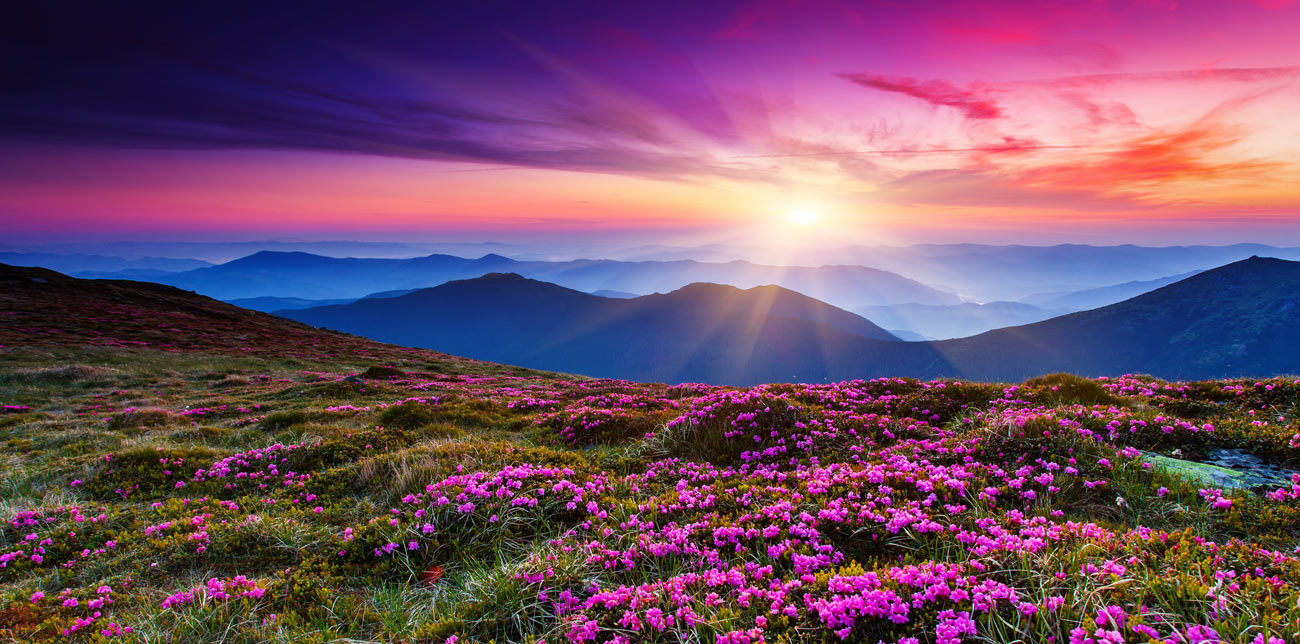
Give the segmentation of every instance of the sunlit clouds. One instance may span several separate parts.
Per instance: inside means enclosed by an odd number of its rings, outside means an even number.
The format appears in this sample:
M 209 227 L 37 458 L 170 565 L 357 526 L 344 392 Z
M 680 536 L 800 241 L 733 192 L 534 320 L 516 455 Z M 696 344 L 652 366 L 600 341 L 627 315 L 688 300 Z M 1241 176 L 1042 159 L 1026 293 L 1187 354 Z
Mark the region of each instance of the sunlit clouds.
M 290 32 L 295 15 L 236 14 L 202 24 L 209 33 L 240 35 L 241 49 L 218 38 L 186 40 L 203 16 L 158 16 L 170 35 L 133 39 L 135 25 L 60 24 L 55 13 L 22 16 L 41 27 L 6 48 L 46 62 L 3 91 L 5 161 L 0 161 L 0 218 L 16 231 L 43 232 L 73 225 L 103 230 L 249 230 L 270 232 L 377 230 L 435 235 L 452 231 L 696 231 L 703 239 L 773 229 L 831 232 L 841 241 L 921 241 L 1003 237 L 1010 241 L 1128 241 L 1116 222 L 1165 232 L 1171 242 L 1215 240 L 1228 228 L 1241 238 L 1299 217 L 1300 154 L 1300 59 L 1291 53 L 1300 34 L 1300 7 L 1293 3 L 924 3 L 916 5 L 758 2 L 725 6 L 608 7 L 447 13 L 416 5 L 364 20 L 325 11 Z

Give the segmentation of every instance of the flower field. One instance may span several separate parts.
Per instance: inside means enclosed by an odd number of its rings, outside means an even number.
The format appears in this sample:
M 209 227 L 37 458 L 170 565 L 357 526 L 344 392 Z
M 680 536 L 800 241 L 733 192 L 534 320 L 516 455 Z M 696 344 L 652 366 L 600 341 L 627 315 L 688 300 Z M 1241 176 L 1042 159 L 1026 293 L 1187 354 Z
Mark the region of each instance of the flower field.
M 1111 644 L 1121 642 L 1300 644 L 1300 384 L 1296 377 L 1176 383 L 1135 376 L 1092 380 L 1056 374 L 1013 385 L 891 379 L 736 388 L 597 380 L 506 367 L 375 343 L 237 309 L 173 289 L 121 282 L 94 289 L 54 273 L 12 268 L 0 274 L 0 472 L 0 640 L 19 642 L 814 642 Z M 1231 471 L 1200 464 L 1226 449 L 1270 465 L 1270 484 L 1236 484 Z
M 377 365 L 362 355 L 340 370 L 312 360 L 114 347 L 8 348 L 0 384 L 5 440 L 0 566 L 0 635 L 12 641 L 209 642 L 652 642 L 1217 642 L 1273 644 L 1300 640 L 1300 479 L 1271 488 L 1223 489 L 1147 461 L 1148 454 L 1193 456 L 1226 445 L 1292 466 L 1300 459 L 1299 382 L 1290 378 L 1173 384 L 1140 377 L 1094 380 L 1055 375 L 1012 386 L 889 379 L 813 385 L 777 384 L 744 389 L 583 379 L 482 366 L 457 374 L 415 352 Z

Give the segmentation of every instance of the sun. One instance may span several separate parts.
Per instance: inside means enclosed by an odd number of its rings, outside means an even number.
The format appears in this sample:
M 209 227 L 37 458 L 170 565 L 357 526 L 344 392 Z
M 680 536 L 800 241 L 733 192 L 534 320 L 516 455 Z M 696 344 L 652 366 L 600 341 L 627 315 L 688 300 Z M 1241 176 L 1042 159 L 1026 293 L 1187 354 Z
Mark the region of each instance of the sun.
M 788 217 L 791 222 L 797 226 L 802 227 L 809 227 L 815 224 L 820 218 L 817 212 L 808 208 L 799 208 L 789 212 Z

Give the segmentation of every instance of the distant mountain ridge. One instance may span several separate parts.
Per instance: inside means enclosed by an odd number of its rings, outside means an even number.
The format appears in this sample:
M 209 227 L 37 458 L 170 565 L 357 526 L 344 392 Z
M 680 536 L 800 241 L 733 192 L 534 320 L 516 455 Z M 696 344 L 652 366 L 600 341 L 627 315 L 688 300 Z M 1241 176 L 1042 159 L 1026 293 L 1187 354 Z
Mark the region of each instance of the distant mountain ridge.
M 922 337 L 915 339 L 943 339 L 965 337 L 998 328 L 1021 325 L 1041 321 L 1070 311 L 1045 309 L 1027 303 L 997 301 L 981 304 L 967 302 L 955 305 L 902 304 L 868 306 L 852 309 L 857 313 L 888 329 L 905 331 Z
M 59 254 L 44 252 L 0 252 L 0 263 L 23 267 L 44 267 L 58 272 L 75 276 L 124 272 L 142 277 L 153 277 L 172 272 L 186 271 L 211 266 L 208 262 L 195 259 L 185 259 L 162 257 L 148 257 L 128 258 L 78 253 L 68 254 Z
M 444 254 L 407 259 L 332 258 L 307 253 L 263 251 L 225 264 L 160 277 L 157 281 L 225 300 L 259 297 L 290 297 L 306 299 L 355 299 L 380 291 L 424 288 L 455 280 L 476 278 L 492 272 L 510 272 L 583 291 L 620 291 L 628 293 L 668 292 L 697 281 L 729 284 L 743 289 L 772 283 L 831 303 L 878 304 L 909 302 L 940 304 L 959 304 L 960 298 L 895 273 L 858 266 L 784 267 L 760 265 L 742 261 L 710 263 L 687 260 L 664 262 L 625 262 L 610 260 L 577 260 L 565 262 L 518 261 L 491 253 L 473 260 Z
M 1147 281 L 1228 264 L 1257 255 L 1300 261 L 1300 248 L 1282 248 L 1258 244 L 1237 244 L 1222 246 L 1197 245 L 1153 247 L 1131 245 L 1097 246 L 1078 244 L 1061 244 L 1049 246 L 958 244 L 920 244 L 906 247 L 862 247 L 843 249 L 826 257 L 827 262 L 860 264 L 900 273 L 928 284 L 943 287 L 975 301 L 1021 300 L 1035 294 L 1049 292 L 1072 292 L 1136 281 Z
M 1292 340 L 1300 320 L 1300 262 L 1253 257 L 1220 267 L 1114 305 L 958 339 L 927 342 L 903 342 L 861 331 L 881 328 L 851 314 L 776 287 L 743 291 L 712 285 L 693 285 L 673 293 L 616 301 L 513 275 L 460 281 L 394 298 L 280 313 L 288 317 L 381 340 L 536 368 L 633 379 L 747 384 L 766 381 L 845 379 L 885 376 L 956 377 L 980 380 L 1016 381 L 1043 373 L 1066 371 L 1092 376 L 1142 372 L 1173 379 L 1300 373 L 1300 345 Z M 801 297 L 798 308 L 777 302 Z M 819 312 L 815 315 L 791 315 L 791 311 Z
M 1133 281 L 1107 286 L 1062 293 L 1043 293 L 1023 298 L 1023 302 L 1047 309 L 1067 310 L 1072 312 L 1107 306 L 1182 280 L 1201 272 L 1197 270 L 1156 279 Z

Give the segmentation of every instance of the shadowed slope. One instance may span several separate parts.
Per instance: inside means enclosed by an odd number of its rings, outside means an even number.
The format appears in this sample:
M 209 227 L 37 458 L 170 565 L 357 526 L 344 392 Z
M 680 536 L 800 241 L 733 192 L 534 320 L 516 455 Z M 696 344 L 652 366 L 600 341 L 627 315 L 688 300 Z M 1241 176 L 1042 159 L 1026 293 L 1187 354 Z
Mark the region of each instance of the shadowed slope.
M 1115 305 L 959 339 L 933 342 L 891 342 L 866 320 L 778 287 L 761 287 L 745 291 L 712 284 L 692 285 L 669 294 L 614 301 L 509 274 L 453 283 L 397 298 L 281 313 L 309 323 L 344 329 L 380 340 L 548 369 L 643 380 L 694 380 L 733 384 L 794 380 L 812 381 L 882 376 L 953 377 L 1011 381 L 1060 370 L 1092 376 L 1142 372 L 1169 378 L 1203 378 L 1300 372 L 1300 352 L 1291 337 L 1300 324 L 1300 262 L 1254 258 L 1215 269 Z
M 604 298 L 511 274 L 493 274 L 478 279 L 458 281 L 395 298 L 359 301 L 350 304 L 279 312 L 293 319 L 358 333 L 383 341 L 427 347 L 483 359 L 593 375 L 651 380 L 750 383 L 774 380 L 819 380 L 829 377 L 856 377 L 868 363 L 854 357 L 873 352 L 877 346 L 901 344 L 892 335 L 861 317 L 780 287 L 768 286 L 745 290 L 714 284 L 694 284 L 670 293 L 621 300 Z
M 0 346 L 99 346 L 144 347 L 173 351 L 204 351 L 217 353 L 326 360 L 341 356 L 372 356 L 379 359 L 396 357 L 470 363 L 470 361 L 429 351 L 384 345 L 364 338 L 321 330 L 275 316 L 244 309 L 173 287 L 144 282 L 76 279 L 47 269 L 16 267 L 0 264 Z
M 1116 375 L 1128 372 L 1144 372 L 1167 378 L 1208 378 L 1241 375 L 1268 375 L 1300 371 L 1300 345 L 1294 340 L 1300 321 L 1300 262 L 1254 257 L 1202 273 L 1120 303 L 1023 326 L 1001 329 L 967 338 L 932 343 L 964 374 L 984 379 L 1014 380 L 1052 371 L 1068 371 L 1084 375 Z

